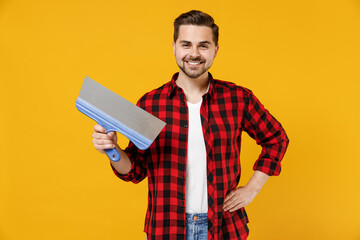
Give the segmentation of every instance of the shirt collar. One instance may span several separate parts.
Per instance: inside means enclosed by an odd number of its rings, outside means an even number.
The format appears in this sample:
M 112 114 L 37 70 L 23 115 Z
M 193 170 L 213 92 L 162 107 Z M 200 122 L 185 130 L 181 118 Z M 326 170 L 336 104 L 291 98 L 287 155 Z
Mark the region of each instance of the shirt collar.
M 179 71 L 172 76 L 172 80 L 171 80 L 169 89 L 168 94 L 168 98 L 172 97 L 172 96 L 175 91 L 175 89 L 180 88 L 176 85 L 175 81 L 177 80 L 179 73 Z M 210 72 L 208 72 L 209 82 L 210 80 L 210 86 L 208 92 L 205 94 L 208 94 L 210 98 L 212 98 L 213 99 L 215 91 L 214 79 L 213 78 Z

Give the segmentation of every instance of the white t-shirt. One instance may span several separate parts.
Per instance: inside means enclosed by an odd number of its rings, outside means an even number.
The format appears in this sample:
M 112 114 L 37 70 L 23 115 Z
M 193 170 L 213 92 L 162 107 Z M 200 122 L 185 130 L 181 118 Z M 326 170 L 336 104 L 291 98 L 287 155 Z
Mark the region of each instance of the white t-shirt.
M 203 100 L 195 104 L 187 102 L 189 115 L 188 130 L 188 149 L 187 153 L 186 176 L 185 191 L 186 209 L 186 213 L 208 213 L 207 181 L 207 168 L 206 151 L 202 128 L 200 114 L 200 108 Z

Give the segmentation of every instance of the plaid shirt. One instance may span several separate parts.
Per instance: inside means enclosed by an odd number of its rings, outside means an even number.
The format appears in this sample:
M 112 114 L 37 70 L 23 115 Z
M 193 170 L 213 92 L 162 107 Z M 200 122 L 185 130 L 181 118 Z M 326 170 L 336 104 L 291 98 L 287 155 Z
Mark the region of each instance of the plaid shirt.
M 208 212 L 208 239 L 246 239 L 249 231 L 247 227 L 248 218 L 244 208 L 231 213 L 222 209 L 225 196 L 239 184 L 241 170 L 239 158 L 240 154 L 241 134 L 244 129 L 262 147 L 262 151 L 253 168 L 269 175 L 278 175 L 281 169 L 280 162 L 284 155 L 288 144 L 288 138 L 280 123 L 268 112 L 250 90 L 228 82 L 213 79 L 209 72 L 210 86 L 209 91 L 204 95 L 200 113 L 207 155 Z M 146 94 L 138 101 L 136 105 L 168 123 L 148 150 L 139 150 L 130 142 L 125 151 L 132 162 L 132 169 L 127 175 L 121 175 L 113 168 L 114 173 L 121 179 L 138 183 L 148 176 L 148 207 L 146 215 L 144 231 L 148 234 L 149 239 L 186 239 L 185 200 L 185 192 L 188 126 L 188 111 L 184 91 L 176 85 L 178 73 L 173 76 L 172 81 Z

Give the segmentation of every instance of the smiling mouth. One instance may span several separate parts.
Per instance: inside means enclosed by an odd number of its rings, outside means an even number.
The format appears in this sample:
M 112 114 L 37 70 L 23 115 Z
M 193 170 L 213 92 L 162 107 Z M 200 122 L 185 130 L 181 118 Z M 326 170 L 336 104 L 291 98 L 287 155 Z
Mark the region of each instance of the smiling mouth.
M 202 64 L 202 62 L 190 61 L 184 61 L 187 63 L 192 66 L 194 66 Z

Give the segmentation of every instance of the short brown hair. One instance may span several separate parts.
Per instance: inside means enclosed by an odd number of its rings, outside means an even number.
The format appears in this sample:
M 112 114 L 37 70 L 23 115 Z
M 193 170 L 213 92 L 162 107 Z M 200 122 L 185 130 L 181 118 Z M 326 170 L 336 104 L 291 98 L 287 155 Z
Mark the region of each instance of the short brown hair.
M 218 44 L 219 29 L 218 26 L 214 23 L 214 19 L 209 15 L 203 12 L 196 10 L 192 10 L 190 11 L 182 14 L 174 20 L 174 41 L 175 43 L 178 38 L 179 34 L 179 29 L 181 25 L 191 25 L 202 26 L 206 26 L 211 28 L 213 33 L 213 40 L 216 47 Z

